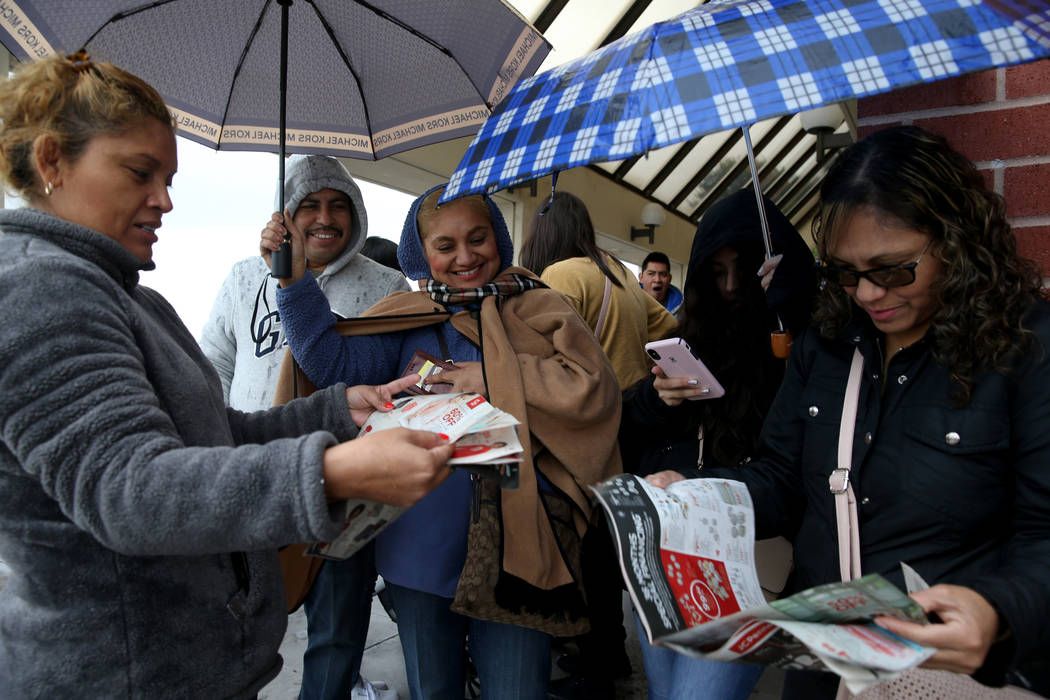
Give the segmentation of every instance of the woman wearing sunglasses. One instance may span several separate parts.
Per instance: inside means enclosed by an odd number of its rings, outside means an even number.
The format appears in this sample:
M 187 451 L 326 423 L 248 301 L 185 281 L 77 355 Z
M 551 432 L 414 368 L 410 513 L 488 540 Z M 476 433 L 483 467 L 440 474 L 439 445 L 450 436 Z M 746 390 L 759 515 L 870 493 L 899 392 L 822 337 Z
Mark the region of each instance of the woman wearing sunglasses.
M 904 590 L 901 561 L 913 567 L 932 588 L 912 594 L 934 621 L 925 626 L 883 618 L 876 621 L 897 635 L 939 649 L 924 665 L 972 676 L 988 684 L 1023 683 L 1024 674 L 1005 674 L 1043 656 L 1050 643 L 1050 445 L 1050 310 L 1041 295 L 1037 270 L 1018 256 L 1001 197 L 987 190 L 979 171 L 941 138 L 915 127 L 897 127 L 875 133 L 841 153 L 821 188 L 821 207 L 814 230 L 825 285 L 817 299 L 813 327 L 796 341 L 783 384 L 764 425 L 760 457 L 743 469 L 693 471 L 687 475 L 737 479 L 747 484 L 755 503 L 757 538 L 794 534 L 795 568 L 788 592 L 842 579 L 837 544 L 836 509 L 828 478 L 835 475 L 843 397 L 855 349 L 863 360 L 849 480 L 855 495 L 859 522 L 860 574 L 880 573 Z M 784 697 L 834 697 L 837 678 L 828 673 L 789 673 Z M 697 393 L 676 380 L 662 379 L 657 388 L 671 397 Z M 660 472 L 649 479 L 661 485 L 683 478 L 679 472 Z

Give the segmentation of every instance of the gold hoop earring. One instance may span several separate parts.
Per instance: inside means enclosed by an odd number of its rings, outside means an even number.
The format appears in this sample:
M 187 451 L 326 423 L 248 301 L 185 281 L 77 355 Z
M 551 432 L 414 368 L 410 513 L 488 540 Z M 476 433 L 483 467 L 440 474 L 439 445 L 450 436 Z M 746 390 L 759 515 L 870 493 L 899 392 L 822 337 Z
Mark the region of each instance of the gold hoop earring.
M 45 186 L 44 191 L 47 196 L 51 196 L 53 192 L 54 187 L 52 182 L 48 181 Z

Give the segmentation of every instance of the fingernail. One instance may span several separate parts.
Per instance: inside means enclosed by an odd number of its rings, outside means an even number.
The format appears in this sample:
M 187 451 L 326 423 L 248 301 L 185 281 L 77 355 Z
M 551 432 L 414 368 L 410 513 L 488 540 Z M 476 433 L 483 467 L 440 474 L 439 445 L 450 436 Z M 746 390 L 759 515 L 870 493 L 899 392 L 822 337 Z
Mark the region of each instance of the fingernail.
M 386 402 L 384 405 L 384 407 L 388 409 L 392 409 L 394 408 L 394 404 L 390 402 Z
M 710 393 L 710 389 L 705 387 L 701 389 L 700 393 L 702 394 L 706 394 Z
M 689 379 L 687 383 L 690 385 L 696 385 L 698 384 L 698 380 L 696 379 Z
M 443 433 L 438 433 L 438 434 L 441 439 L 446 441 L 450 440 L 449 436 Z
M 366 433 L 371 431 L 372 430 L 372 426 L 370 425 L 365 427 L 365 431 Z

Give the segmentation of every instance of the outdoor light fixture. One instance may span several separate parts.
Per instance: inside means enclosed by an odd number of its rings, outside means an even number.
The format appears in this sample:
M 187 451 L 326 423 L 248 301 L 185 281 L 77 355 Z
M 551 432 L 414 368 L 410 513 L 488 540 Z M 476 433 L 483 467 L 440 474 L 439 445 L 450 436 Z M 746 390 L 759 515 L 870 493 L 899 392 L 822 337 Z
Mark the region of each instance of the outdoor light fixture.
M 843 114 L 838 104 L 834 104 L 799 113 L 802 128 L 807 133 L 816 135 L 817 141 L 817 161 L 821 164 L 828 156 L 827 151 L 834 149 L 846 147 L 853 143 L 853 138 L 848 132 L 840 134 L 834 133 L 843 120 Z
M 641 228 L 632 226 L 630 232 L 631 241 L 639 237 L 648 237 L 650 245 L 654 244 L 654 236 L 655 228 L 663 224 L 666 219 L 666 214 L 663 208 L 659 203 L 651 202 L 645 205 L 641 212 L 641 218 L 643 225 Z

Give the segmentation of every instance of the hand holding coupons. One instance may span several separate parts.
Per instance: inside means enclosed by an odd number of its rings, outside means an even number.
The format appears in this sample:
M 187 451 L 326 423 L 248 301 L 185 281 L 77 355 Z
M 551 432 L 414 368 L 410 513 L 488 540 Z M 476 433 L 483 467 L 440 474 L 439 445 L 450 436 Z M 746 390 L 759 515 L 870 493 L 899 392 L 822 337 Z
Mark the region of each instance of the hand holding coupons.
M 518 484 L 518 466 L 522 450 L 516 427 L 520 423 L 513 416 L 495 407 L 479 394 L 469 393 L 444 394 L 411 396 L 393 401 L 396 407 L 388 412 L 375 412 L 362 427 L 362 433 L 399 427 L 443 433 L 455 444 L 455 451 L 448 463 L 450 467 L 465 469 L 482 477 L 499 480 L 501 488 L 516 488 Z
M 361 427 L 361 434 L 400 427 L 443 433 L 455 444 L 455 451 L 448 463 L 449 467 L 467 470 L 483 478 L 498 480 L 501 488 L 518 488 L 518 466 L 522 450 L 517 434 L 518 420 L 489 403 L 482 395 L 470 393 L 448 393 L 413 396 L 394 400 L 394 409 L 388 412 L 374 411 Z M 330 542 L 315 543 L 306 550 L 306 555 L 339 560 L 349 557 L 380 532 L 403 512 L 405 508 L 364 500 L 348 500 L 346 506 L 343 531 Z

